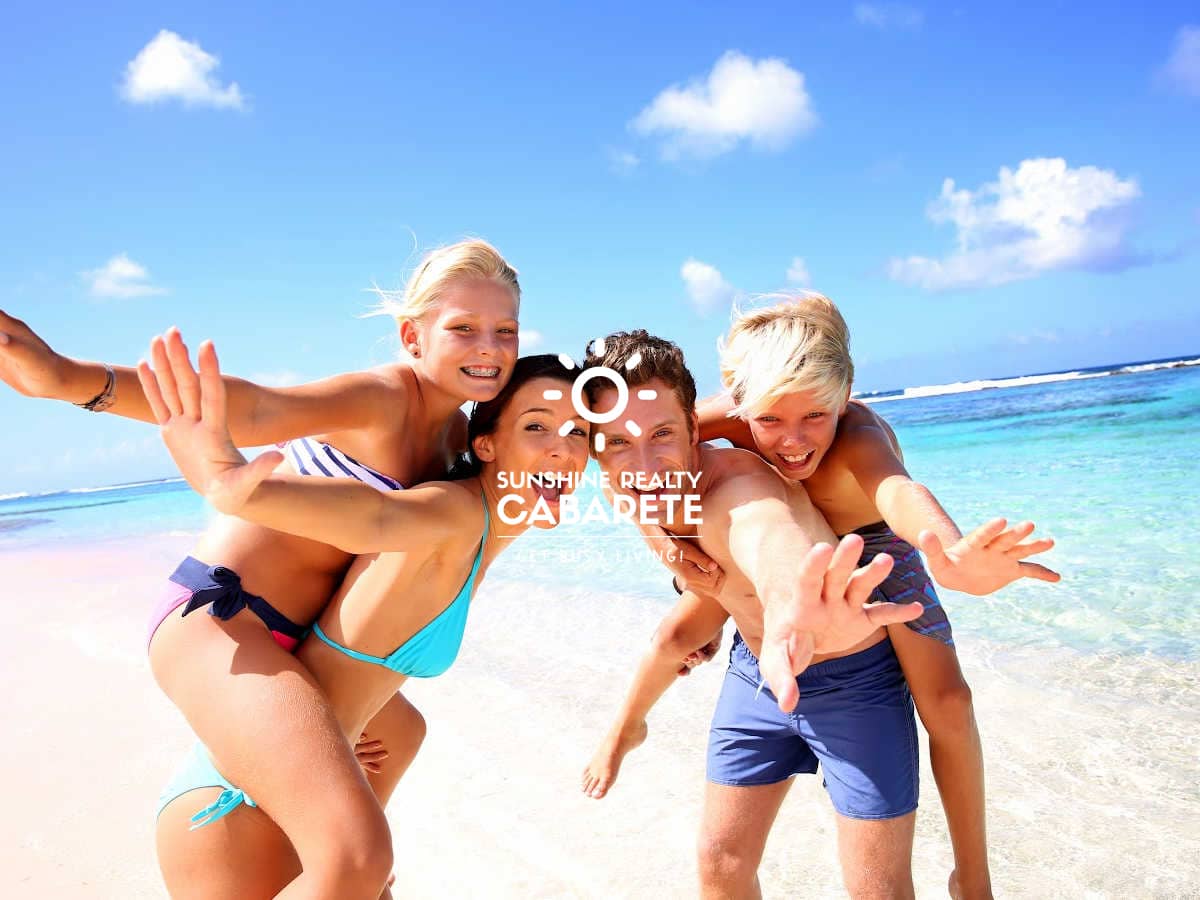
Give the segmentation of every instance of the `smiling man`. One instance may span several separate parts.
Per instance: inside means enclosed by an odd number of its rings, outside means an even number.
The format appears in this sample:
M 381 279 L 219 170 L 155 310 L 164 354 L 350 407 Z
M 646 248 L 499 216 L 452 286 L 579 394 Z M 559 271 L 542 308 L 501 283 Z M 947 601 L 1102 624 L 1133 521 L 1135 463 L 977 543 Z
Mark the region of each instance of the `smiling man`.
M 891 557 L 882 556 L 855 572 L 862 538 L 848 536 L 833 550 L 836 538 L 799 483 L 788 481 L 753 453 L 699 443 L 695 384 L 677 345 L 642 331 L 612 333 L 590 349 L 585 367 L 603 367 L 618 372 L 632 392 L 597 382 L 590 387 L 595 414 L 620 413 L 596 428 L 597 458 L 616 495 L 635 497 L 657 527 L 677 541 L 694 541 L 726 574 L 707 594 L 685 597 L 706 610 L 714 632 L 731 615 L 737 626 L 728 672 L 710 732 L 707 789 L 699 849 L 700 881 L 705 897 L 758 897 L 757 869 L 768 834 L 795 772 L 815 772 L 819 760 L 838 815 L 843 872 L 871 871 L 892 897 L 912 896 L 910 857 L 918 783 L 913 706 L 883 626 L 919 617 L 922 604 L 863 606 L 891 568 Z M 680 656 L 669 647 L 644 662 L 638 681 L 663 689 L 675 678 Z M 702 513 L 698 521 L 684 520 L 682 502 L 659 502 L 682 490 L 695 494 Z

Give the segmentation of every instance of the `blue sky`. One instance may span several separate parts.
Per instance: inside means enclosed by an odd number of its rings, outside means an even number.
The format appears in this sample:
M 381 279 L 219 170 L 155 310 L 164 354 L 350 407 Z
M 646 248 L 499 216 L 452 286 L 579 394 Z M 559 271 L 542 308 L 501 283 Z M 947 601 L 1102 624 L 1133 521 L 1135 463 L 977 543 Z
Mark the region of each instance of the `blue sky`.
M 250 9 L 244 4 L 123 4 L 112 10 L 17 3 L 0 38 L 0 207 L 0 307 L 27 319 L 66 354 L 133 363 L 153 333 L 176 323 L 191 341 L 214 337 L 228 371 L 283 383 L 382 362 L 395 350 L 388 320 L 355 318 L 370 304 L 369 285 L 398 287 L 421 250 L 471 234 L 491 239 L 522 272 L 522 326 L 540 334 L 540 349 L 578 351 L 588 336 L 642 326 L 681 343 L 704 391 L 716 388 L 714 345 L 735 299 L 804 285 L 832 295 L 849 318 L 863 391 L 1200 352 L 1200 262 L 1200 11 L 1183 3 L 966 6 L 933 4 L 615 5 L 584 9 L 561 4 L 414 6 L 343 4 L 327 11 Z M 1 391 L 0 494 L 162 476 L 171 470 L 152 430 Z

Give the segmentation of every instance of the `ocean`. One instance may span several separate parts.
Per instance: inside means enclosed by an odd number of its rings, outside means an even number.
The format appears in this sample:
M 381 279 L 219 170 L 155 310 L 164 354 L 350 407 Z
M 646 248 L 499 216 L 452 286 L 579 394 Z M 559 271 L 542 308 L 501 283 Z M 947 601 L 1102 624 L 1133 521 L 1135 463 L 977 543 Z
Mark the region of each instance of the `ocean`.
M 964 530 L 995 516 L 1032 520 L 1059 543 L 1047 560 L 1065 575 L 1062 584 L 1020 583 L 992 597 L 953 600 L 956 633 L 978 635 L 1014 646 L 1051 644 L 1086 652 L 1150 653 L 1165 659 L 1200 661 L 1200 605 L 1186 601 L 1200 590 L 1200 570 L 1190 538 L 1188 500 L 1200 495 L 1200 360 L 1184 358 L 877 393 L 866 396 L 897 430 L 911 475 L 929 486 Z M 86 487 L 51 493 L 0 496 L 0 552 L 52 543 L 90 541 L 159 533 L 199 533 L 211 513 L 178 477 L 123 485 Z M 566 564 L 537 567 L 540 580 L 566 588 L 587 583 L 663 600 L 661 571 L 627 528 L 624 542 L 614 539 L 613 526 L 591 524 L 530 533 L 493 568 L 490 580 L 525 580 L 539 560 Z M 585 504 L 594 488 L 584 486 L 579 499 Z M 614 552 L 627 564 L 611 566 Z
M 1200 880 L 1200 566 L 1191 537 L 1190 506 L 1200 495 L 1200 359 L 1180 359 L 895 391 L 867 397 L 897 430 L 911 475 L 929 486 L 964 530 L 997 516 L 1032 520 L 1058 543 L 1043 561 L 1064 575 L 1059 585 L 1025 581 L 984 599 L 942 592 L 970 682 L 988 763 L 988 810 L 998 897 L 1194 897 Z M 588 671 L 590 657 L 617 653 L 631 667 L 651 635 L 630 633 L 627 647 L 589 646 L 587 623 L 603 616 L 608 624 L 633 621 L 629 610 L 671 606 L 668 578 L 632 533 L 593 523 L 528 533 L 493 566 L 474 603 L 534 616 L 527 644 L 511 650 L 533 666 L 540 646 L 550 667 L 568 659 Z M 199 534 L 212 513 L 178 478 L 0 497 L 0 572 L 7 554 L 165 534 Z M 926 762 L 916 853 L 925 871 L 945 870 L 948 843 L 939 814 L 926 810 L 935 792 Z M 606 683 L 588 701 L 615 708 L 622 685 Z M 484 623 L 497 612 L 473 611 Z

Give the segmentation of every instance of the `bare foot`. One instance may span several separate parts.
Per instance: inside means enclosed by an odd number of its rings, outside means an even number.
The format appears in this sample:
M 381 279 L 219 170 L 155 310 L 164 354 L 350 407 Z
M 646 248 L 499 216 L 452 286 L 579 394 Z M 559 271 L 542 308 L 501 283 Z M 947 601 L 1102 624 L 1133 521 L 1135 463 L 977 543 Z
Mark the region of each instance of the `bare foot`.
M 625 731 L 614 736 L 607 737 L 583 773 L 582 788 L 584 794 L 597 800 L 603 797 L 616 780 L 620 766 L 626 754 L 642 744 L 648 735 L 648 725 L 642 720 L 631 726 Z
M 961 883 L 957 870 L 953 870 L 949 877 L 947 888 L 951 900 L 992 900 L 992 893 L 989 879 L 985 879 L 984 883 L 976 890 L 966 890 Z

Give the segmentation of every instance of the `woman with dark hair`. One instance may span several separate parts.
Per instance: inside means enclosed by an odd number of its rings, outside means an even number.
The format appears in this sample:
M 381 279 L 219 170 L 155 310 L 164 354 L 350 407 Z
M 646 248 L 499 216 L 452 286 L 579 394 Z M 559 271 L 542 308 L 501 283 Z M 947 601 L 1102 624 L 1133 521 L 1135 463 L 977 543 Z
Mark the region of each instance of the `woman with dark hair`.
M 503 473 L 511 473 L 503 499 L 550 510 L 553 522 L 536 516 L 538 527 L 555 526 L 561 491 L 528 476 L 556 483 L 581 474 L 588 457 L 588 431 L 570 422 L 576 417 L 568 389 L 577 373 L 550 354 L 519 359 L 506 386 L 492 399 L 477 404 L 468 427 L 470 449 L 456 480 L 425 483 L 404 491 L 383 493 L 351 480 L 310 478 L 276 472 L 282 454 L 270 451 L 248 463 L 234 445 L 226 423 L 225 389 L 211 342 L 200 347 L 198 377 L 186 355 L 175 354 L 155 372 L 143 363 L 137 372 L 166 444 L 187 481 L 219 511 L 274 529 L 326 543 L 358 557 L 296 656 L 320 686 L 343 734 L 351 741 L 409 677 L 432 677 L 447 670 L 458 654 L 471 596 L 493 559 L 530 524 L 509 525 L 497 516 Z M 282 831 L 252 798 L 218 773 L 204 747 L 195 747 L 179 779 L 193 784 L 197 767 L 207 771 L 211 806 L 196 817 L 189 815 L 195 804 L 168 804 L 158 819 L 159 861 L 171 896 L 273 897 L 298 875 L 300 863 Z M 320 713 L 315 709 L 289 711 L 297 716 Z M 387 891 L 382 877 L 375 896 Z M 192 830 L 211 820 L 214 826 Z
M 366 735 L 381 740 L 389 753 L 356 757 L 340 738 L 340 730 L 321 693 L 292 652 L 350 568 L 353 558 L 334 547 L 222 516 L 214 521 L 161 587 L 152 608 L 146 645 L 154 678 L 226 772 L 265 805 L 303 865 L 284 897 L 377 900 L 376 882 L 392 869 L 391 835 L 379 804 L 385 802 L 422 742 L 421 713 L 398 694 L 380 709 Z M 405 357 L 385 365 L 288 388 L 272 388 L 228 378 L 228 428 L 241 447 L 286 443 L 284 468 L 316 479 L 350 478 L 389 493 L 444 474 L 464 445 L 463 402 L 494 399 L 507 380 L 517 355 L 520 290 L 517 272 L 493 247 L 482 240 L 465 240 L 430 252 L 415 269 L 401 294 L 383 293 L 379 312 L 395 317 Z M 23 395 L 73 402 L 86 410 L 155 422 L 133 369 L 72 359 L 56 352 L 23 322 L 0 312 L 0 380 Z M 192 780 L 175 780 L 163 801 L 197 811 L 196 797 L 222 782 L 199 766 Z M 152 343 L 151 356 L 160 375 L 170 375 L 169 357 L 186 359 L 187 350 L 177 330 Z M 199 863 L 188 874 L 207 898 L 248 896 L 240 889 L 221 896 L 208 882 L 210 871 Z M 242 859 L 237 843 L 224 848 L 226 860 Z M 294 709 L 316 710 L 307 716 L 294 716 Z M 173 864 L 163 855 L 164 872 Z

